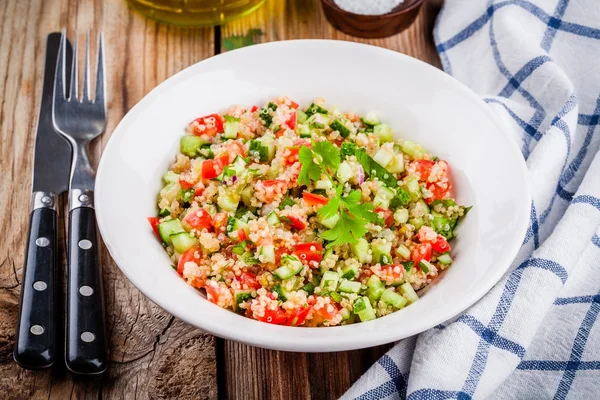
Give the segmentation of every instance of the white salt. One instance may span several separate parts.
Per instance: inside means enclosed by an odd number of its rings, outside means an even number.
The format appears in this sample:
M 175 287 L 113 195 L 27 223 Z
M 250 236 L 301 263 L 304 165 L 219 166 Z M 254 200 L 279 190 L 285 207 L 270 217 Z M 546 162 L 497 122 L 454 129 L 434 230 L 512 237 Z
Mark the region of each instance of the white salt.
M 390 12 L 399 5 L 405 1 L 403 0 L 334 0 L 339 7 L 344 10 L 352 13 L 364 15 L 382 15 Z

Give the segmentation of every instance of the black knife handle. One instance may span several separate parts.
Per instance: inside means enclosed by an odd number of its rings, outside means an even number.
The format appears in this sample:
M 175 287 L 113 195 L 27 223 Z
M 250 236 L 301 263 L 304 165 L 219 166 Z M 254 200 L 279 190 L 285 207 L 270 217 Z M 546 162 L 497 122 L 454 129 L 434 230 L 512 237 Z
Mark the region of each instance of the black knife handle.
M 38 208 L 31 211 L 25 264 L 23 272 L 20 307 L 15 346 L 13 354 L 14 359 L 21 367 L 29 369 L 37 369 L 50 367 L 54 363 L 56 354 L 56 314 L 55 287 L 57 263 L 57 212 L 51 208 Z
M 105 312 L 101 266 L 99 262 L 99 244 L 97 238 L 96 219 L 94 209 L 89 207 L 81 207 L 70 210 L 68 245 L 68 269 L 66 335 L 65 362 L 70 371 L 80 374 L 101 374 L 108 368 L 108 348 L 105 318 Z

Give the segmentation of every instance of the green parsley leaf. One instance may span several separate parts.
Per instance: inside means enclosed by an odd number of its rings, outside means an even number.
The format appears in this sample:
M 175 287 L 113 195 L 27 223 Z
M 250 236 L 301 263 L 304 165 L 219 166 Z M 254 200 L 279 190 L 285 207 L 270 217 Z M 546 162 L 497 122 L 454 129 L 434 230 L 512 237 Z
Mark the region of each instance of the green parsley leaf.
M 321 168 L 314 160 L 314 154 L 312 150 L 306 146 L 302 146 L 299 151 L 299 161 L 302 165 L 302 167 L 298 177 L 298 185 L 309 185 L 311 181 L 315 181 L 319 179 L 322 173 Z
M 339 207 L 340 201 L 339 197 L 334 197 L 329 199 L 328 203 L 322 207 L 317 211 L 317 214 L 324 219 L 328 219 L 339 213 Z
M 333 144 L 327 140 L 323 140 L 325 141 L 313 142 L 313 151 L 316 155 L 320 156 L 319 160 L 319 164 L 326 169 L 330 169 L 334 173 L 338 169 L 340 162 L 340 156 L 339 149 Z

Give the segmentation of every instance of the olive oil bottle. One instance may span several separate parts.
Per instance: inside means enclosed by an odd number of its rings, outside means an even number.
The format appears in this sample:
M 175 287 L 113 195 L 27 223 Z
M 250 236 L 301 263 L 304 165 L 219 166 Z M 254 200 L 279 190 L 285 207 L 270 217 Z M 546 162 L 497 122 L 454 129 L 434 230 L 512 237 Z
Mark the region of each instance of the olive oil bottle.
M 150 18 L 163 22 L 186 27 L 212 26 L 221 24 L 243 16 L 252 12 L 261 6 L 265 0 L 126 0 L 131 8 Z

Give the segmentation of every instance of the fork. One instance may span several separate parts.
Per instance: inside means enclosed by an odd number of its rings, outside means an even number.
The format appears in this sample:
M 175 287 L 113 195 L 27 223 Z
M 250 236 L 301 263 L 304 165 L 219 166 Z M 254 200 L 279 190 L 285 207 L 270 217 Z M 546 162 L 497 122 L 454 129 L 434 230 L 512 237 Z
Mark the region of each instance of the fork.
M 67 368 L 74 373 L 83 374 L 100 374 L 106 370 L 108 363 L 108 349 L 106 329 L 101 266 L 99 260 L 96 220 L 94 206 L 94 192 L 95 174 L 89 160 L 88 149 L 90 141 L 103 133 L 106 127 L 106 115 L 103 41 L 101 32 L 98 41 L 98 62 L 94 100 L 90 99 L 89 66 L 89 32 L 86 38 L 85 61 L 82 98 L 78 98 L 77 43 L 73 46 L 72 66 L 70 81 L 70 92 L 67 98 L 65 92 L 66 32 L 63 31 L 56 72 L 53 101 L 53 121 L 55 129 L 70 142 L 73 152 L 71 168 L 69 192 L 69 205 L 67 303 L 65 361 Z

